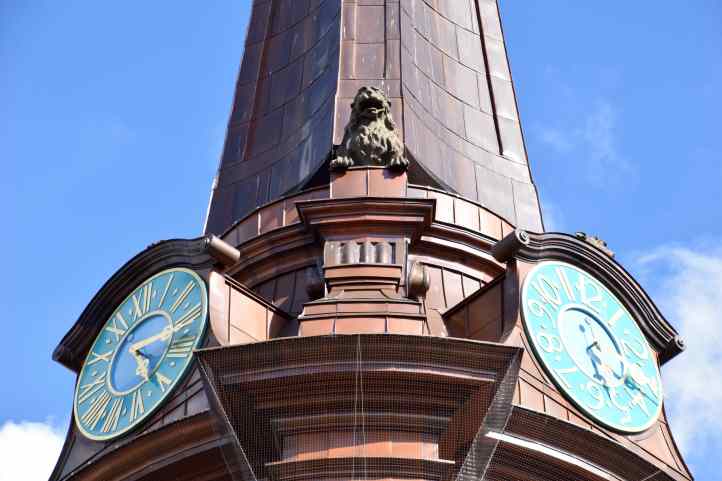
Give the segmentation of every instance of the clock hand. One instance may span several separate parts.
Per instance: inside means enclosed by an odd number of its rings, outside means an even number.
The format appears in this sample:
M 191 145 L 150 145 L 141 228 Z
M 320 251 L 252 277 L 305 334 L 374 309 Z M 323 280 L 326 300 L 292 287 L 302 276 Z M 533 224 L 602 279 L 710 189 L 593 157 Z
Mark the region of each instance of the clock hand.
M 137 364 L 136 374 L 143 377 L 147 381 L 149 380 L 149 376 L 148 369 L 149 359 L 145 355 L 140 352 L 136 351 L 130 351 L 130 352 Z
M 597 334 L 592 325 L 592 321 L 585 315 L 584 320 L 587 327 L 584 330 L 586 343 L 590 343 L 590 336 L 592 342 L 588 345 L 586 350 L 590 356 L 593 366 L 599 377 L 601 377 L 604 382 L 605 386 L 609 384 L 609 375 L 611 370 L 603 361 L 600 356 L 601 350 L 599 343 Z
M 164 341 L 171 337 L 171 336 L 180 329 L 180 327 L 168 326 L 158 333 L 145 339 L 139 341 L 131 345 L 128 350 L 136 362 L 137 363 L 136 374 L 142 376 L 147 382 L 149 379 L 149 375 L 148 370 L 149 360 L 147 356 L 140 351 L 140 349 L 160 340 Z
M 607 386 L 611 385 L 614 375 L 613 370 L 597 356 L 593 357 L 593 362 L 601 368 L 601 376 L 604 380 L 604 384 Z
M 166 328 L 159 333 L 137 342 L 133 344 L 129 347 L 129 352 L 136 362 L 137 366 L 136 370 L 136 374 L 142 377 L 147 381 L 149 380 L 149 374 L 148 370 L 149 360 L 147 356 L 140 351 L 142 348 L 159 340 L 166 340 L 173 334 L 174 330 Z
M 619 360 L 624 366 L 625 375 L 624 377 L 625 381 L 629 380 L 634 386 L 638 388 L 640 392 L 644 393 L 643 389 L 644 385 L 649 386 L 650 390 L 655 397 L 655 399 L 658 399 L 656 380 L 648 378 L 639 365 L 629 361 L 623 356 L 617 353 L 614 353 Z
M 182 326 L 166 326 L 162 331 L 157 334 L 137 342 L 130 346 L 129 350 L 133 351 L 137 351 L 142 348 L 159 340 L 166 340 L 170 337 L 176 332 L 182 328 Z
M 137 342 L 133 344 L 129 347 L 129 352 L 138 352 L 142 348 L 159 340 L 166 340 L 171 337 L 175 330 L 171 328 L 164 328 L 161 332 L 157 334 Z
M 588 346 L 588 350 L 592 353 L 593 359 L 599 362 L 607 373 L 614 375 L 614 370 L 602 360 L 600 355 L 602 351 L 601 345 L 599 343 L 597 334 L 593 327 L 589 318 L 585 317 L 585 321 L 589 327 L 590 330 L 592 330 L 594 342 Z M 625 380 L 639 375 L 637 372 L 629 372 L 634 368 L 641 373 L 641 374 L 644 379 L 644 374 L 639 370 L 637 366 L 630 363 L 620 354 L 615 350 L 610 350 L 609 353 L 619 361 L 622 367 L 621 379 Z

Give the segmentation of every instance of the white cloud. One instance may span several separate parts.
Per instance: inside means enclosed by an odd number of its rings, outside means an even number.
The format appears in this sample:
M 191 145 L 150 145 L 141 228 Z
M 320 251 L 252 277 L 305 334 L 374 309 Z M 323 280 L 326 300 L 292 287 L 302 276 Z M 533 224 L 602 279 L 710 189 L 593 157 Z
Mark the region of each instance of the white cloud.
M 634 178 L 634 165 L 621 155 L 618 148 L 618 110 L 608 99 L 600 98 L 590 108 L 586 109 L 586 115 L 580 118 L 571 115 L 573 124 L 566 125 L 562 124 L 537 127 L 536 132 L 540 141 L 550 147 L 556 154 L 565 155 L 572 155 L 574 159 L 584 171 L 588 182 L 598 187 L 608 187 L 621 184 L 628 185 L 630 180 Z
M 560 153 L 566 153 L 570 151 L 574 148 L 574 136 L 562 131 L 561 129 L 549 127 L 541 127 L 537 129 L 540 140 L 545 144 L 549 145 L 552 149 Z
M 667 246 L 661 247 L 638 259 L 638 264 L 643 270 L 643 276 L 652 287 L 652 295 L 666 316 L 677 328 L 687 344 L 687 349 L 663 368 L 663 378 L 667 399 L 665 404 L 676 441 L 685 454 L 701 459 L 718 452 L 722 443 L 722 340 L 722 252 L 719 248 L 703 250 Z
M 604 185 L 610 180 L 616 182 L 631 172 L 632 166 L 624 157 L 619 154 L 617 147 L 617 119 L 618 115 L 616 109 L 607 100 L 599 100 L 594 108 L 586 118 L 583 128 L 579 130 L 578 134 L 588 149 L 588 173 L 592 181 L 598 185 Z
M 65 433 L 51 422 L 44 423 L 21 421 L 17 423 L 13 421 L 6 421 L 0 428 L 0 481 L 15 481 L 19 480 L 32 481 L 46 481 L 50 475 L 59 456 L 64 441 Z

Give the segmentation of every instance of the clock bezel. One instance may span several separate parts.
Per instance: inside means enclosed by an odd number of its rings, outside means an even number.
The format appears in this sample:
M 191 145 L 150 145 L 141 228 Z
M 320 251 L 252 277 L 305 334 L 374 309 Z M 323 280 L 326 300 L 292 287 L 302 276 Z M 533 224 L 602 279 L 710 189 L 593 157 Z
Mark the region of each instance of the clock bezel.
M 192 350 L 196 349 L 204 341 L 208 326 L 209 307 L 208 288 L 204 279 L 194 270 L 184 267 L 169 267 L 150 276 L 135 285 L 131 291 L 117 304 L 111 313 L 103 323 L 101 328 L 91 344 L 82 364 L 76 380 L 73 399 L 73 415 L 76 428 L 88 439 L 95 441 L 111 441 L 124 435 L 137 428 L 161 407 L 181 382 L 186 378 L 196 360 L 191 351 L 191 357 L 179 375 L 175 377 L 155 405 L 143 413 L 136 421 L 124 428 L 104 436 L 90 433 L 83 427 L 79 419 L 77 398 L 80 385 L 80 381 L 87 366 L 88 359 L 96 344 L 103 334 L 106 326 L 113 318 L 120 307 L 128 301 L 138 288 L 155 279 L 171 272 L 181 271 L 190 275 L 197 283 L 201 291 L 200 295 L 203 302 L 203 309 L 201 317 L 202 324 Z M 122 344 L 122 340 L 143 320 L 138 320 L 117 342 L 118 347 Z M 106 378 L 104 387 L 111 395 L 118 397 L 110 388 L 109 380 Z M 145 381 L 136 388 L 123 395 L 124 396 L 135 390 L 140 389 L 149 381 Z M 111 359 L 114 361 L 117 354 L 117 346 Z M 109 368 L 113 365 L 111 361 Z
M 528 343 L 531 347 L 538 364 L 542 367 L 543 371 L 562 395 L 592 421 L 615 432 L 626 435 L 639 434 L 645 432 L 658 422 L 663 410 L 664 391 L 657 353 L 652 348 L 639 322 L 631 313 L 625 304 L 614 292 L 610 287 L 592 274 L 577 266 L 568 262 L 550 259 L 536 263 L 525 276 L 520 293 L 520 311 L 523 327 Z M 569 393 L 558 376 L 547 364 L 544 356 L 540 351 L 528 324 L 526 317 L 525 295 L 534 273 L 542 267 L 549 264 L 562 265 L 583 274 L 607 290 L 608 294 L 614 298 L 632 321 L 641 335 L 641 339 L 651 357 L 650 361 L 653 365 L 659 381 L 659 402 L 656 411 L 642 427 L 637 426 L 632 429 L 601 419 Z

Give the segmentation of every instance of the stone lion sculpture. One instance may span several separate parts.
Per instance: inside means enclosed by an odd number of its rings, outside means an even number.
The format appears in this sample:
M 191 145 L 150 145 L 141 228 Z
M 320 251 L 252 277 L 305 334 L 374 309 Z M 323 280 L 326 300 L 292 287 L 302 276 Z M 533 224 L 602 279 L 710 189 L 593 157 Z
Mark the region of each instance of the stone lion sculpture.
M 342 171 L 354 165 L 373 165 L 384 166 L 394 170 L 403 170 L 407 168 L 408 162 L 404 155 L 404 146 L 395 130 L 395 126 L 390 109 L 390 102 L 386 96 L 379 88 L 364 86 L 359 89 L 351 105 L 351 113 L 349 121 L 345 129 L 342 143 L 335 147 L 334 155 L 330 164 L 330 169 L 336 171 Z

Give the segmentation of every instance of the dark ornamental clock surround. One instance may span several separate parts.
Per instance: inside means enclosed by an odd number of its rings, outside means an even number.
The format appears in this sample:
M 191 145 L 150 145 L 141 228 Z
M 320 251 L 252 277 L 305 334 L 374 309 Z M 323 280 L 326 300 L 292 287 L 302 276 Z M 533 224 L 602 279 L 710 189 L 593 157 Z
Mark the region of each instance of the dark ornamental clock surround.
M 676 446 L 662 406 L 634 396 L 661 394 L 656 370 L 683 349 L 679 337 L 638 283 L 599 245 L 567 234 L 543 233 L 535 190 L 529 174 L 504 47 L 497 4 L 493 0 L 335 1 L 262 0 L 254 3 L 226 144 L 205 230 L 216 235 L 197 239 L 163 241 L 140 252 L 107 281 L 56 349 L 52 357 L 78 374 L 78 390 L 87 385 L 87 367 L 113 365 L 113 353 L 129 362 L 112 386 L 139 390 L 161 373 L 177 331 L 177 316 L 152 316 L 162 293 L 144 286 L 173 272 L 193 272 L 206 288 L 208 329 L 199 332 L 186 366 L 150 411 L 125 429 L 114 431 L 115 411 L 99 403 L 87 420 L 107 436 L 100 440 L 83 423 L 85 403 L 72 423 L 52 480 L 188 479 L 221 480 L 381 479 L 406 480 L 692 480 Z M 334 159 L 349 155 L 353 134 L 344 135 L 352 99 L 361 90 L 365 96 L 389 100 L 357 105 L 384 126 L 383 112 L 395 120 L 395 138 L 369 158 L 330 172 Z M 126 330 L 112 315 L 135 298 L 141 312 Z M 391 158 L 409 160 L 408 170 L 387 168 Z M 624 308 L 624 316 L 602 309 L 603 303 Z M 549 265 L 556 276 L 537 283 Z M 565 269 L 568 286 L 555 269 Z
M 78 377 L 73 407 L 76 426 L 86 438 L 100 441 L 113 439 L 135 428 L 160 407 L 189 369 L 194 349 L 203 341 L 207 318 L 207 291 L 204 281 L 192 270 L 177 267 L 162 271 L 146 280 L 124 299 L 105 323 L 90 349 Z

